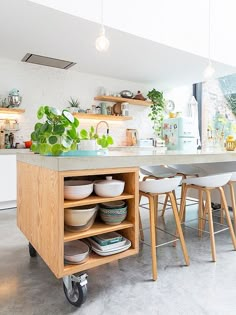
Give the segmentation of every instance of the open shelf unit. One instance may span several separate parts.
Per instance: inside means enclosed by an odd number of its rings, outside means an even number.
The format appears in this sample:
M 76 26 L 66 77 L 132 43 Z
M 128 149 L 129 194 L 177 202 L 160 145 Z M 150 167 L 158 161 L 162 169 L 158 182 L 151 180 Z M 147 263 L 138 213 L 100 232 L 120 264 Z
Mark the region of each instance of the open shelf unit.
M 25 112 L 25 111 L 24 109 L 16 108 L 1 108 L 0 106 L 0 114 L 20 114 Z
M 129 116 L 121 116 L 109 115 L 95 114 L 77 113 L 73 113 L 73 115 L 79 119 L 88 119 L 101 120 L 124 121 L 128 120 L 132 120 L 133 118 Z
M 116 97 L 110 96 L 98 96 L 94 97 L 94 100 L 101 101 L 120 103 L 127 102 L 129 103 L 129 104 L 145 106 L 149 106 L 153 104 L 152 103 L 151 101 L 146 101 L 140 100 L 129 98 Z
M 57 278 L 72 274 L 76 272 L 87 270 L 131 255 L 137 254 L 139 249 L 138 206 L 138 191 L 139 175 L 138 168 L 134 167 L 130 168 L 113 168 L 86 170 L 60 171 L 18 161 L 17 166 L 18 170 L 17 201 L 18 199 L 17 216 L 17 224 L 23 233 Z M 116 200 L 125 200 L 127 203 L 127 217 L 123 222 L 117 225 L 108 225 L 99 220 L 99 215 L 90 229 L 83 231 L 70 232 L 65 230 L 64 225 L 64 209 L 71 208 L 82 205 L 98 204 L 104 202 L 114 201 Z M 89 260 L 79 265 L 64 264 L 64 243 L 72 241 L 82 239 L 92 236 L 110 232 L 116 231 L 132 242 L 131 247 L 126 251 L 108 256 L 100 256 L 94 253 L 90 253 Z M 64 200 L 64 181 L 71 178 L 82 179 L 86 178 L 91 179 L 99 178 L 104 179 L 106 175 L 112 175 L 113 178 L 125 181 L 125 189 L 121 196 L 105 198 L 94 195 L 94 194 L 84 199 L 74 201 Z

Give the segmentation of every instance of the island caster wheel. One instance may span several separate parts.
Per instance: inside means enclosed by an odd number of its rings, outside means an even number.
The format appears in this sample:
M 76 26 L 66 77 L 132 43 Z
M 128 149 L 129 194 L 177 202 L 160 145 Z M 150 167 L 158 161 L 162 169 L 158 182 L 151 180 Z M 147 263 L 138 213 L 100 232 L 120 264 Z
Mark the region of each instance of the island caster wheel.
M 68 301 L 73 305 L 77 307 L 79 307 L 86 301 L 87 293 L 87 274 L 83 274 L 79 276 L 78 277 L 73 275 L 69 276 L 63 277 L 63 287 L 65 295 Z
M 37 255 L 37 253 L 35 249 L 31 244 L 30 242 L 29 245 L 29 251 L 30 257 L 36 257 Z

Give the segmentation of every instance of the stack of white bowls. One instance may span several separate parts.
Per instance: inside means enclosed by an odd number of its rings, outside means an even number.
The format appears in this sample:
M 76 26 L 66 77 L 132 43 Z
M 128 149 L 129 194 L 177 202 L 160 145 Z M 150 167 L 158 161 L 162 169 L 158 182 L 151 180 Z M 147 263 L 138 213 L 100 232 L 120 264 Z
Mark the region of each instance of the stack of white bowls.
M 89 257 L 89 246 L 82 241 L 78 240 L 77 240 L 66 243 L 64 246 L 64 258 L 67 263 L 72 264 L 79 264 L 83 263 L 87 261 Z
M 73 231 L 84 231 L 90 228 L 93 224 L 97 214 L 98 209 L 98 205 L 86 205 L 82 206 L 79 206 L 65 209 L 65 217 L 64 215 L 65 226 L 66 230 Z
M 64 197 L 65 199 L 74 200 L 78 200 L 83 199 L 89 196 L 93 191 L 93 183 L 92 181 L 84 180 L 66 180 L 64 184 Z
M 97 195 L 103 197 L 113 197 L 121 195 L 123 193 L 125 185 L 125 182 L 120 180 L 112 179 L 112 176 L 106 176 L 106 179 L 104 180 L 98 180 L 94 181 L 94 190 L 96 194 Z

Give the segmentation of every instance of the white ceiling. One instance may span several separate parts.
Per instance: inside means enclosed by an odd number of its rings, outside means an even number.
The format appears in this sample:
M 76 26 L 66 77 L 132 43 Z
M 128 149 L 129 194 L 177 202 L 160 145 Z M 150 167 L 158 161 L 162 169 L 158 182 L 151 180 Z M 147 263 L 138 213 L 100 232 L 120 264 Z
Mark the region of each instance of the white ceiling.
M 191 84 L 197 82 L 202 81 L 202 74 L 207 61 L 205 58 L 201 57 L 142 38 L 110 28 L 105 29 L 109 38 L 111 43 L 108 53 L 100 53 L 96 51 L 94 43 L 99 31 L 99 25 L 93 22 L 62 12 L 24 0 L 0 0 L 0 6 L 1 17 L 0 22 L 0 40 L 1 44 L 0 55 L 1 58 L 8 58 L 20 61 L 26 53 L 34 53 L 71 61 L 78 63 L 72 69 L 74 70 L 108 76 L 120 79 L 153 84 L 160 89 L 165 89 L 187 84 Z M 235 68 L 221 63 L 214 63 L 218 76 L 229 74 L 236 72 Z

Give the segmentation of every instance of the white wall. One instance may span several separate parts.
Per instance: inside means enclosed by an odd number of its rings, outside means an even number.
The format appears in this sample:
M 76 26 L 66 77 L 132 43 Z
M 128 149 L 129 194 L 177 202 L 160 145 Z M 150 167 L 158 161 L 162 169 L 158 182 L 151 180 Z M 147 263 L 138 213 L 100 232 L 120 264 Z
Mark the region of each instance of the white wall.
M 20 130 L 16 134 L 18 141 L 28 140 L 33 129 L 36 120 L 36 114 L 37 110 L 40 105 L 49 105 L 63 109 L 69 105 L 68 102 L 71 96 L 80 100 L 81 108 L 85 109 L 90 108 L 92 104 L 100 103 L 93 100 L 98 92 L 98 88 L 102 86 L 112 92 L 120 92 L 121 90 L 128 89 L 135 93 L 140 89 L 145 96 L 150 87 L 146 85 L 138 83 L 114 79 L 106 77 L 92 75 L 71 70 L 63 70 L 11 61 L 0 59 L 0 70 L 1 76 L 0 97 L 7 97 L 9 91 L 13 88 L 18 88 L 23 98 L 22 104 L 19 106 L 25 109 L 25 113 L 16 117 L 20 123 Z M 126 128 L 137 128 L 141 137 L 152 137 L 152 126 L 148 117 L 149 107 L 129 105 L 129 115 L 133 116 L 133 120 L 125 122 L 109 122 L 111 135 L 114 137 L 116 146 L 124 144 Z M 95 125 L 99 122 L 94 120 L 90 121 L 84 120 L 80 120 L 80 127 L 88 127 L 91 125 Z M 103 132 L 102 125 L 100 131 Z M 0 118 L 5 117 L 3 114 Z
M 71 70 L 63 70 L 46 67 L 7 60 L 0 59 L 0 70 L 1 76 L 0 97 L 6 97 L 12 88 L 18 88 L 23 98 L 22 104 L 19 106 L 25 109 L 25 113 L 14 117 L 19 120 L 20 126 L 20 130 L 15 134 L 16 142 L 22 142 L 29 139 L 35 123 L 37 119 L 36 114 L 37 110 L 40 105 L 49 105 L 63 109 L 67 107 L 71 95 L 74 98 L 78 98 L 83 109 L 91 108 L 91 105 L 100 103 L 93 100 L 101 86 L 112 92 L 119 92 L 124 89 L 128 89 L 135 93 L 139 90 L 145 95 L 153 86 L 128 81 L 124 81 L 110 78 L 83 73 Z M 129 105 L 129 115 L 133 117 L 133 120 L 127 121 L 115 122 L 109 121 L 110 128 L 110 132 L 115 141 L 115 145 L 124 145 L 126 128 L 137 128 L 141 138 L 153 137 L 152 124 L 148 116 L 150 108 L 142 106 Z M 164 92 L 165 99 L 172 99 L 176 105 L 176 111 L 182 111 L 183 115 L 187 114 L 187 105 L 192 92 L 192 88 L 187 86 Z M 80 120 L 80 128 L 88 128 L 92 125 L 95 126 L 99 122 L 95 120 Z M 105 126 L 101 127 L 100 132 L 105 132 Z M 6 117 L 4 114 L 0 118 Z

